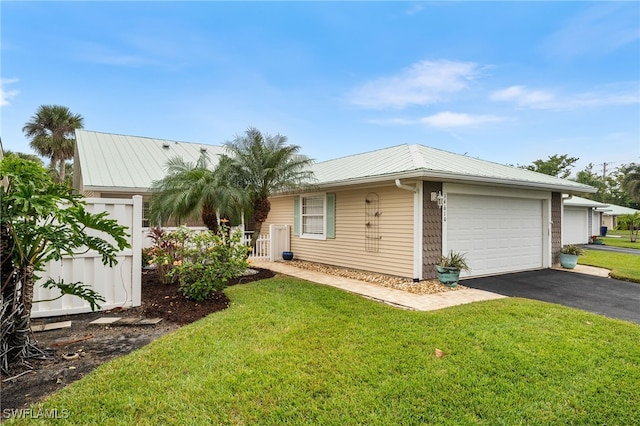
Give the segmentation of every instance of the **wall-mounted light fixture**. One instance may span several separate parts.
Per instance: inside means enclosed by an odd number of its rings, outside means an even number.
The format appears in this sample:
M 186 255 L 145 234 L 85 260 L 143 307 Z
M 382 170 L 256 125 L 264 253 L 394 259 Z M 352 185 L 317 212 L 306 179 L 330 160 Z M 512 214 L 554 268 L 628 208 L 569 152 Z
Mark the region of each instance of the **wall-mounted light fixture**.
M 442 208 L 444 204 L 446 199 L 446 195 L 443 195 L 442 192 L 438 191 L 439 192 L 432 192 L 430 193 L 431 199 L 432 202 L 436 202 L 439 208 Z

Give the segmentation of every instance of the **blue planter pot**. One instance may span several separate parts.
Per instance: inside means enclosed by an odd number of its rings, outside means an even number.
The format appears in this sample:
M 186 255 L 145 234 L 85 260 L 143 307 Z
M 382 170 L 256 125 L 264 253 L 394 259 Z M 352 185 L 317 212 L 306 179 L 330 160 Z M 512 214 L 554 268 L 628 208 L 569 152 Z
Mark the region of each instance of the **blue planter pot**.
M 443 284 L 449 287 L 456 287 L 458 283 L 460 274 L 460 268 L 441 267 L 436 265 L 438 276 L 439 281 Z
M 282 254 L 282 258 L 285 260 L 289 260 L 287 261 L 293 260 L 294 255 L 293 252 L 289 251 L 283 251 Z
M 562 267 L 568 269 L 573 269 L 576 267 L 578 260 L 578 256 L 576 255 L 560 253 L 560 262 Z

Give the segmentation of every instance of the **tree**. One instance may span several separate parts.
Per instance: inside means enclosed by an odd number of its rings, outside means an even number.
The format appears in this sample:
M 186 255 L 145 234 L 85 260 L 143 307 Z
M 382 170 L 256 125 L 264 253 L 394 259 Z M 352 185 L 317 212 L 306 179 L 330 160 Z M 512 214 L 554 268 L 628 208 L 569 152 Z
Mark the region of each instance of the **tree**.
M 172 218 L 178 222 L 187 218 L 200 216 L 207 228 L 215 232 L 218 228 L 218 215 L 225 217 L 237 215 L 234 208 L 242 203 L 243 194 L 237 191 L 232 191 L 230 187 L 222 183 L 223 178 L 212 170 L 211 163 L 207 153 L 203 153 L 196 163 L 185 162 L 182 158 L 176 157 L 169 160 L 167 164 L 167 174 L 163 179 L 153 182 L 152 187 L 153 194 L 150 206 L 150 219 L 153 224 L 165 223 Z
M 75 136 L 74 131 L 83 127 L 83 117 L 79 114 L 73 114 L 67 107 L 56 105 L 41 105 L 36 112 L 24 126 L 23 131 L 27 137 L 31 139 L 30 145 L 38 154 L 51 160 L 51 167 L 58 169 L 58 182 L 62 183 L 65 182 L 65 164 L 66 160 L 72 159 L 74 154 L 75 140 Z
M 70 188 L 53 182 L 44 167 L 34 162 L 11 156 L 0 160 L 0 179 L 7 178 L 6 186 L 0 187 L 0 227 L 2 242 L 0 255 L 2 266 L 1 291 L 0 368 L 5 373 L 9 364 L 41 353 L 30 331 L 30 321 L 35 283 L 49 261 L 61 259 L 63 255 L 71 256 L 91 250 L 98 252 L 104 264 L 111 266 L 116 264 L 118 251 L 128 247 L 125 229 L 114 220 L 106 218 L 107 213 L 93 214 L 86 211 L 81 196 L 72 194 Z M 57 287 L 62 294 L 76 295 L 88 301 L 94 310 L 102 300 L 100 296 L 80 283 L 67 283 L 50 279 L 45 284 L 46 288 Z M 113 243 L 107 242 L 98 235 L 108 237 Z M 90 235 L 85 232 L 89 228 L 96 231 Z
M 576 175 L 576 181 L 583 184 L 589 185 L 597 189 L 597 193 L 592 195 L 587 196 L 599 202 L 605 202 L 607 190 L 607 185 L 606 180 L 602 178 L 602 176 L 598 174 L 593 171 L 594 163 L 589 163 L 584 170 L 579 171 Z
M 548 160 L 535 160 L 532 165 L 522 167 L 522 168 L 545 174 L 562 178 L 567 178 L 570 176 L 571 172 L 570 168 L 580 159 L 576 157 L 569 157 L 567 153 L 563 155 L 554 155 L 549 157 Z
M 630 242 L 636 242 L 637 240 L 638 234 L 640 230 L 640 213 L 637 212 L 633 214 L 627 214 L 619 216 L 618 220 L 618 224 L 622 227 L 627 228 L 630 232 Z
M 263 134 L 255 128 L 249 128 L 244 135 L 236 136 L 234 140 L 225 144 L 229 154 L 222 155 L 218 168 L 218 172 L 227 179 L 227 185 L 244 191 L 248 197 L 247 211 L 251 216 L 250 222 L 253 232 L 251 245 L 254 245 L 260 233 L 262 225 L 267 218 L 270 211 L 270 203 L 268 199 L 273 193 L 296 190 L 311 183 L 314 174 L 309 168 L 313 160 L 299 154 L 300 147 L 296 145 L 287 145 L 287 137 L 278 134 L 274 136 Z
M 640 165 L 633 163 L 631 165 L 624 166 L 619 169 L 622 176 L 621 185 L 626 191 L 633 200 L 640 203 Z
M 4 157 L 12 156 L 14 156 L 27 160 L 32 161 L 40 165 L 44 165 L 41 159 L 38 155 L 26 153 L 19 152 L 15 152 L 8 150 L 4 151 Z

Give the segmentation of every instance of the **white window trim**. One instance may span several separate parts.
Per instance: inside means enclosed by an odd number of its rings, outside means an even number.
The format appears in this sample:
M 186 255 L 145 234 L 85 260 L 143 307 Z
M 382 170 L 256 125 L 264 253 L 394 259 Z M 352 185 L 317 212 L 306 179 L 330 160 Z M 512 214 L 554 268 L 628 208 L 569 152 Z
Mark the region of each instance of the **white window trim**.
M 300 238 L 309 239 L 322 240 L 326 240 L 327 226 L 326 219 L 327 221 L 327 206 L 326 193 L 312 193 L 308 194 L 300 195 Z M 304 233 L 304 217 L 303 213 L 304 209 L 304 198 L 313 198 L 316 197 L 323 197 L 323 203 L 322 224 L 323 230 L 322 234 L 314 234 Z

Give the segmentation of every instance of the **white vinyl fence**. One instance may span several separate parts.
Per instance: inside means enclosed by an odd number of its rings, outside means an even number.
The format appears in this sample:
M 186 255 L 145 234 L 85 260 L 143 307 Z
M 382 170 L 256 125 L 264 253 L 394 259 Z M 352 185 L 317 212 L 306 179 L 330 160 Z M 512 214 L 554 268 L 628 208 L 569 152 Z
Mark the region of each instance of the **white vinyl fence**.
M 34 290 L 34 301 L 53 299 L 61 293 L 56 289 L 45 290 L 40 284 L 50 278 L 55 280 L 62 279 L 67 283 L 80 282 L 89 286 L 107 300 L 100 304 L 103 310 L 119 307 L 132 307 L 141 305 L 141 298 L 142 200 L 142 196 L 135 196 L 131 199 L 86 198 L 88 212 L 95 213 L 108 212 L 110 218 L 117 220 L 119 224 L 128 227 L 129 241 L 131 247 L 120 252 L 117 256 L 118 264 L 113 267 L 103 265 L 99 253 L 92 251 L 72 257 L 66 257 L 59 261 L 53 261 L 48 264 L 45 271 L 40 273 L 42 277 Z M 78 297 L 66 295 L 58 300 L 34 303 L 32 311 L 32 318 L 91 312 L 90 305 Z M 95 231 L 95 234 L 109 241 L 109 237 Z
M 290 250 L 290 225 L 277 225 L 271 224 L 269 227 L 269 234 L 263 234 L 258 237 L 254 250 L 250 253 L 249 258 L 259 260 L 267 260 L 271 261 L 282 260 L 282 252 Z M 243 241 L 246 245 L 250 244 L 252 233 L 250 232 L 245 232 Z

